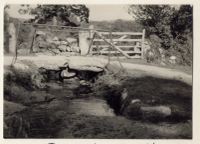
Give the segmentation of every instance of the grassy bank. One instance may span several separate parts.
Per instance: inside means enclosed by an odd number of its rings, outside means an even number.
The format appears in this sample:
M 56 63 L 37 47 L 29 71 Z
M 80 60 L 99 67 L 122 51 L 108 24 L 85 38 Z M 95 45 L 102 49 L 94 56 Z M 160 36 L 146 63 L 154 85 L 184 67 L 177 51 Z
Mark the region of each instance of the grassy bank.
M 71 101 L 59 95 L 52 95 L 52 94 L 37 88 L 32 82 L 31 73 L 22 71 L 15 70 L 11 68 L 4 74 L 4 98 L 5 102 L 4 109 L 4 137 L 7 138 L 114 138 L 112 139 L 119 138 L 125 139 L 130 138 L 139 138 L 143 139 L 148 138 L 176 138 L 174 139 L 183 138 L 190 139 L 192 136 L 191 116 L 192 106 L 192 87 L 179 81 L 162 79 L 151 77 L 145 77 L 138 73 L 136 71 L 132 77 L 128 76 L 124 73 L 119 73 L 116 75 L 105 74 L 101 76 L 93 83 L 92 96 L 100 97 L 108 102 L 108 103 L 115 111 L 118 116 L 96 116 L 72 113 L 68 109 L 67 103 Z M 143 105 L 148 105 L 152 106 L 159 105 L 166 105 L 173 109 L 174 115 L 171 119 L 154 121 L 145 118 L 137 119 L 131 115 L 131 109 L 127 107 L 132 99 L 140 99 Z M 124 113 L 119 113 L 121 106 L 121 94 L 124 88 L 126 88 L 128 92 L 128 97 Z M 17 107 L 18 111 L 12 112 Z M 182 115 L 177 116 L 178 112 Z M 23 109 L 20 112 L 19 109 Z

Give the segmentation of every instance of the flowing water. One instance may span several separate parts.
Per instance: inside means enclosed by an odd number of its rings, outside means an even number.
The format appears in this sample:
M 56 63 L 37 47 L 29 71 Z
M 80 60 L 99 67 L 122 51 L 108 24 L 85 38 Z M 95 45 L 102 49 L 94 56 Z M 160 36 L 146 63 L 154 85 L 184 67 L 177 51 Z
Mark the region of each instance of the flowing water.
M 44 138 L 53 137 L 61 137 L 58 135 L 54 136 L 61 130 L 66 129 L 62 127 L 65 118 L 76 115 L 80 120 L 82 116 L 86 116 L 109 117 L 114 117 L 115 115 L 113 111 L 109 106 L 105 100 L 95 97 L 92 92 L 90 86 L 86 86 L 80 85 L 80 81 L 76 79 L 72 80 L 68 80 L 63 82 L 48 82 L 48 87 L 45 92 L 54 96 L 54 97 L 49 103 L 44 103 L 36 104 L 27 109 L 27 111 L 23 114 L 26 119 L 28 118 L 29 123 L 30 127 L 29 133 L 29 137 L 33 137 L 37 138 L 40 137 Z
M 89 115 L 102 116 L 113 116 L 115 115 L 113 111 L 109 106 L 106 101 L 106 100 L 101 99 L 94 96 L 92 91 L 91 90 L 90 86 L 88 86 L 80 85 L 79 80 L 76 80 L 76 79 L 72 81 L 71 80 L 65 81 L 62 83 L 49 83 L 48 86 L 50 86 L 47 92 L 55 96 L 55 99 L 50 104 L 60 101 L 66 102 L 67 107 L 62 109 L 64 110 L 72 113 L 79 114 Z

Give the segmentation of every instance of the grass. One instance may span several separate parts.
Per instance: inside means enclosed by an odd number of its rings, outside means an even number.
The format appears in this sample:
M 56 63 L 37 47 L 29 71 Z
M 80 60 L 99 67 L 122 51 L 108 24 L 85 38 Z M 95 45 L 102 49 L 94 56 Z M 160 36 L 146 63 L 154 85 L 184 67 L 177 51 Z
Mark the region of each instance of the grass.
M 62 126 L 62 130 L 57 133 L 55 137 L 62 138 L 92 138 L 103 139 L 117 139 L 138 139 L 161 138 L 159 139 L 166 138 L 189 138 L 190 133 L 189 129 L 186 131 L 181 131 L 182 129 L 186 128 L 185 124 L 183 123 L 171 125 L 172 129 L 168 128 L 166 128 L 167 124 L 160 124 L 156 125 L 151 123 L 145 123 L 137 121 L 133 121 L 126 119 L 122 117 L 103 117 L 89 116 L 81 115 L 79 116 L 75 115 L 71 115 L 69 116 L 65 116 L 67 117 L 63 120 L 64 122 Z M 177 128 L 180 132 L 175 133 L 171 133 Z M 162 129 L 166 129 L 163 132 Z
M 108 75 L 104 75 L 103 78 L 98 79 L 94 87 L 96 94 L 96 96 L 101 97 L 107 100 L 110 106 L 114 109 L 117 114 L 121 113 L 120 110 L 122 105 L 126 105 L 124 112 L 122 112 L 122 115 L 125 115 L 130 118 L 136 119 L 139 115 L 138 113 L 136 117 L 132 117 L 133 111 L 129 111 L 129 106 L 132 99 L 140 99 L 143 106 L 158 106 L 163 105 L 171 108 L 172 112 L 171 116 L 165 119 L 165 121 L 169 121 L 178 122 L 193 118 L 192 117 L 192 87 L 182 82 L 175 80 L 164 79 L 146 76 L 140 77 L 134 77 L 126 76 L 117 78 Z M 128 92 L 128 96 L 125 101 L 122 101 L 121 96 L 122 92 L 125 87 Z M 160 119 L 156 117 L 148 120 L 155 121 L 160 121 Z

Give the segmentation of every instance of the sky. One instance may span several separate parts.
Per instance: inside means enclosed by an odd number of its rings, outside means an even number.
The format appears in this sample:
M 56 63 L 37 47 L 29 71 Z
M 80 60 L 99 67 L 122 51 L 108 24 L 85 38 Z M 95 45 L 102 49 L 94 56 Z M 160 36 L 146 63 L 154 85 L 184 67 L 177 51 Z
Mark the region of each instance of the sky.
M 128 5 L 86 5 L 89 9 L 90 10 L 90 14 L 89 19 L 93 21 L 99 21 L 108 20 L 106 21 L 113 20 L 121 19 L 125 20 L 129 20 L 133 19 L 128 13 Z M 18 12 L 20 5 L 11 5 L 10 10 L 9 8 L 8 12 L 11 17 L 19 18 L 23 18 L 27 19 L 32 17 L 29 15 L 20 15 Z M 34 7 L 34 6 L 35 5 L 31 6 Z
M 87 6 L 90 10 L 90 20 L 100 21 L 105 20 L 113 20 L 120 19 L 129 20 L 133 19 L 128 13 L 128 5 L 87 5 Z

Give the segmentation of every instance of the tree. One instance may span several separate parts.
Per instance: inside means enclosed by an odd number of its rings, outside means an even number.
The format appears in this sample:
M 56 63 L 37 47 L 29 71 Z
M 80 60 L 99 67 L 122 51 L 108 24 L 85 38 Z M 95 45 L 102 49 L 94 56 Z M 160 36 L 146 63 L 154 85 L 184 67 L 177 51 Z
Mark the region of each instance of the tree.
M 179 9 L 179 10 L 176 11 L 172 20 L 171 23 L 172 35 L 173 33 L 174 38 L 181 35 L 192 32 L 193 28 L 193 15 L 192 17 L 193 12 L 192 12 L 193 10 L 191 5 L 181 5 Z
M 156 37 L 162 41 L 152 41 L 155 43 L 160 44 L 162 45 L 158 47 L 153 45 L 153 49 L 156 50 L 159 48 L 165 49 L 165 55 L 168 56 L 174 55 L 178 57 L 180 62 L 180 64 L 192 65 L 192 24 L 193 26 L 192 12 L 193 10 L 191 5 L 186 5 L 176 6 L 176 9 L 174 6 L 168 5 L 131 5 L 129 9 L 129 12 L 135 19 L 137 21 L 143 26 L 144 26 L 147 31 L 147 35 L 151 42 L 152 35 L 158 36 Z
M 53 22 L 56 26 L 56 24 L 68 26 L 78 26 L 82 23 L 88 23 L 89 19 L 89 9 L 84 5 L 37 5 L 37 7 L 32 9 L 28 6 L 26 5 L 22 5 L 22 7 L 19 11 L 19 13 L 23 14 L 29 12 L 30 14 L 35 16 L 34 19 L 31 19 L 31 23 L 32 22 L 43 24 L 50 22 Z
M 7 9 L 11 8 L 9 7 L 11 6 L 7 5 L 4 7 L 4 51 L 5 53 L 9 53 L 9 36 L 10 38 L 8 31 L 9 23 L 9 19 L 10 19 L 9 15 L 7 11 Z
M 163 48 L 168 49 L 170 48 L 172 41 L 171 27 L 170 25 L 173 14 L 175 10 L 174 8 L 168 5 L 131 5 L 129 8 L 129 14 L 130 14 L 142 25 L 143 25 L 147 32 L 147 34 L 148 36 L 154 34 L 158 36 L 162 39 L 162 44 Z

